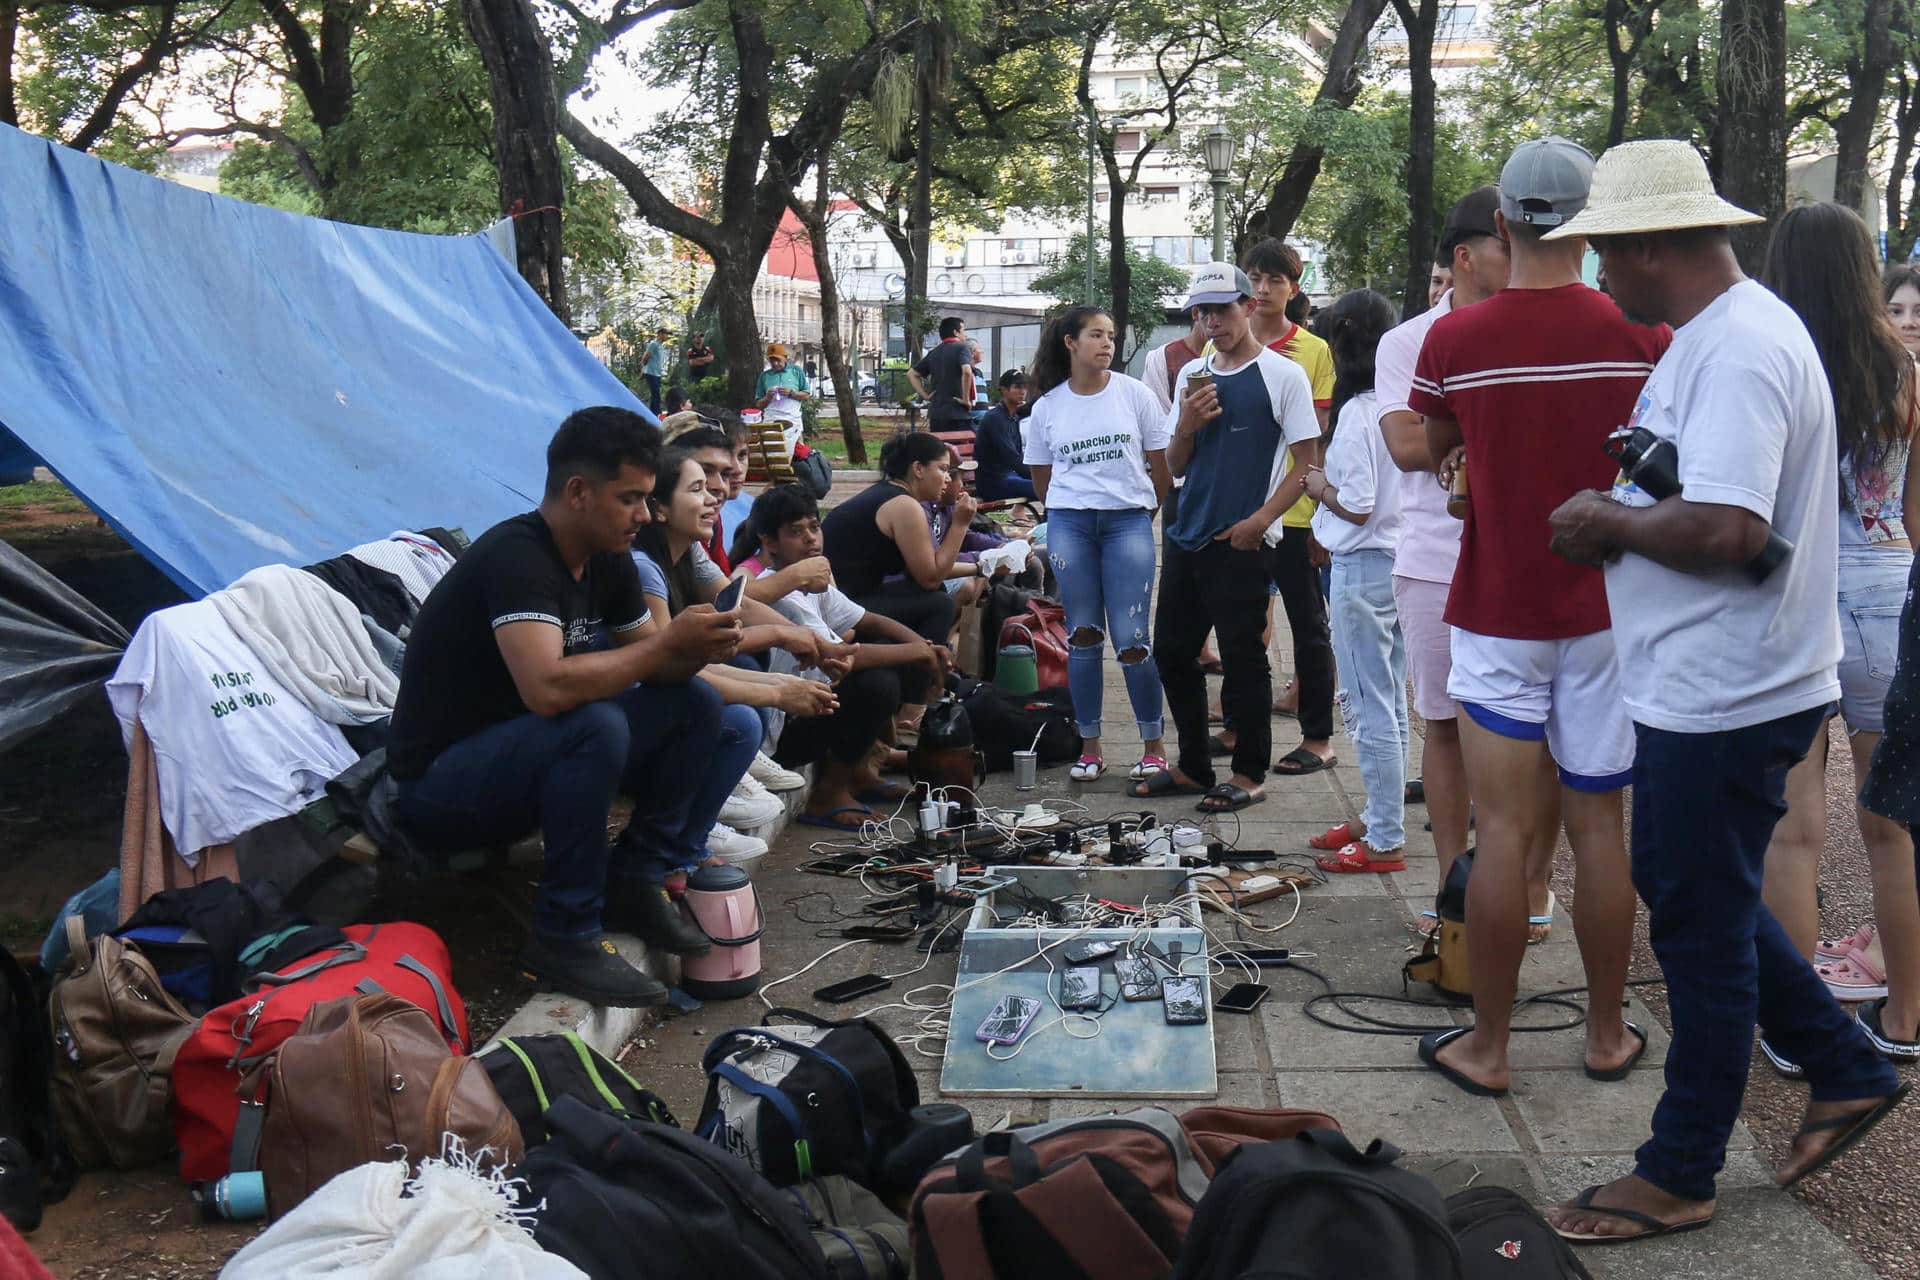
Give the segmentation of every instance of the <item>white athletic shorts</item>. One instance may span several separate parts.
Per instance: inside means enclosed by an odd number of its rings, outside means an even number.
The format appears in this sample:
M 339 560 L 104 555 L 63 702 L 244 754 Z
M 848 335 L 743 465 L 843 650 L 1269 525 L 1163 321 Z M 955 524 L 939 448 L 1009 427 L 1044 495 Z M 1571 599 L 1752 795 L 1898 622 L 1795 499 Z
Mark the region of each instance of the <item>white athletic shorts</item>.
M 1452 667 L 1447 691 L 1475 723 L 1493 733 L 1518 740 L 1546 741 L 1564 784 L 1580 791 L 1614 791 L 1629 785 L 1635 756 L 1635 729 L 1622 697 L 1615 649 L 1610 630 L 1559 640 L 1522 640 L 1476 634 L 1456 627 L 1452 629 Z

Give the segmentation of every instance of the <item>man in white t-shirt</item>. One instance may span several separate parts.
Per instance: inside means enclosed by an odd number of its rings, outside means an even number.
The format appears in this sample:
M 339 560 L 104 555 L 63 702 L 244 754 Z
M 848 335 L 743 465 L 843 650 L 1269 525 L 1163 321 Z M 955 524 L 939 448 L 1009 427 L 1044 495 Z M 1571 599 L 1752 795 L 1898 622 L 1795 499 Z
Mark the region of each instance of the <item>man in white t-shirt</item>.
M 1560 1233 L 1574 1240 L 1638 1238 L 1706 1224 L 1714 1213 L 1714 1183 L 1743 1098 L 1756 1022 L 1772 1049 L 1804 1070 L 1812 1097 L 1776 1182 L 1787 1187 L 1839 1155 L 1898 1102 L 1906 1090 L 1761 902 L 1762 867 L 1790 768 L 1805 756 L 1838 695 L 1836 436 L 1829 388 L 1814 346 L 1794 311 L 1740 271 L 1725 228 L 1760 219 L 1717 198 L 1702 159 L 1683 141 L 1644 141 L 1614 147 L 1597 165 L 1588 209 L 1550 236 L 1588 236 L 1620 308 L 1635 321 L 1676 325 L 1673 343 L 1646 384 L 1629 422 L 1669 447 L 1680 490 L 1660 499 L 1623 474 L 1610 495 L 1583 490 L 1552 513 L 1553 550 L 1579 564 L 1604 565 L 1625 700 L 1636 725 L 1632 878 L 1649 911 L 1651 945 L 1666 977 L 1673 1029 L 1664 1093 L 1633 1173 L 1547 1212 Z M 1767 572 L 1770 524 L 1792 548 Z

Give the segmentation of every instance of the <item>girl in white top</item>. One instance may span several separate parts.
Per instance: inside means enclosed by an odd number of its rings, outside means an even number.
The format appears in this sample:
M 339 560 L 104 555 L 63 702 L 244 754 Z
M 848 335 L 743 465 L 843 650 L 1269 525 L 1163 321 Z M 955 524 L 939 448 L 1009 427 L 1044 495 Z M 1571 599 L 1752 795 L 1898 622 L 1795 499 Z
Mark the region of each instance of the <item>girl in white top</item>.
M 1143 756 L 1130 773 L 1136 780 L 1165 769 L 1162 689 L 1150 642 L 1150 598 L 1157 563 L 1152 521 L 1172 482 L 1165 457 L 1169 436 L 1165 415 L 1151 392 L 1139 381 L 1111 369 L 1116 350 L 1113 319 L 1095 307 L 1072 308 L 1046 328 L 1031 375 L 1038 398 L 1029 420 L 1025 454 L 1038 496 L 1048 507 L 1049 557 L 1059 583 L 1069 631 L 1068 681 L 1084 752 L 1070 772 L 1075 781 L 1092 781 L 1106 771 L 1100 745 L 1103 692 L 1102 645 L 1111 637 L 1143 743 Z
M 1371 290 L 1356 290 L 1340 298 L 1331 309 L 1329 331 L 1336 374 L 1336 426 L 1322 468 L 1309 468 L 1305 490 L 1319 505 L 1313 519 L 1313 535 L 1332 555 L 1329 608 L 1337 668 L 1344 684 L 1337 697 L 1356 749 L 1367 799 L 1361 820 L 1350 824 L 1353 842 L 1316 860 L 1325 870 L 1361 872 L 1403 869 L 1405 764 L 1408 741 L 1405 646 L 1397 615 L 1392 578 L 1401 521 L 1399 493 L 1401 476 L 1378 425 L 1373 362 L 1380 337 L 1398 322 L 1394 307 Z

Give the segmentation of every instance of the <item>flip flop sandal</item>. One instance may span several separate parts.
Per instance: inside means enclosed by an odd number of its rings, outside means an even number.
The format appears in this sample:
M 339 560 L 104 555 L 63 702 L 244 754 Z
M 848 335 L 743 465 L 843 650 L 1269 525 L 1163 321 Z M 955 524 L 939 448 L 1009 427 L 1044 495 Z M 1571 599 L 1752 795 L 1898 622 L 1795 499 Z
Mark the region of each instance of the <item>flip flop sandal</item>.
M 1885 972 L 1876 968 L 1864 954 L 1856 951 L 1843 960 L 1815 964 L 1815 970 L 1835 999 L 1843 1003 L 1859 1003 L 1882 998 L 1888 995 Z
M 1604 1187 L 1593 1186 L 1583 1190 L 1572 1206 L 1587 1212 L 1618 1219 L 1646 1229 L 1635 1234 L 1614 1234 L 1574 1233 L 1555 1228 L 1556 1234 L 1569 1243 L 1587 1245 L 1600 1245 L 1626 1243 L 1701 1229 L 1711 1224 L 1712 1216 L 1678 1223 L 1669 1223 L 1635 1210 L 1595 1205 L 1592 1200 Z
M 1495 1098 L 1507 1096 L 1507 1088 L 1493 1088 L 1482 1084 L 1438 1059 L 1437 1055 L 1440 1049 L 1468 1033 L 1472 1028 L 1462 1027 L 1428 1033 L 1420 1039 L 1418 1049 L 1419 1058 L 1431 1069 L 1467 1093 L 1474 1096 Z
M 1860 1011 L 1857 1021 L 1875 1047 L 1883 1056 L 1895 1062 L 1904 1063 L 1920 1061 L 1920 1040 L 1909 1041 L 1892 1038 L 1885 1033 L 1882 1022 L 1887 1001 L 1883 998 L 1869 1004 Z
M 1307 843 L 1311 848 L 1332 852 L 1336 852 L 1350 845 L 1359 837 L 1352 831 L 1350 823 L 1343 822 L 1328 829 L 1319 836 L 1309 838 Z
M 1256 794 L 1229 783 L 1221 783 L 1206 792 L 1201 801 L 1196 807 L 1200 812 L 1212 814 L 1227 812 L 1237 812 L 1253 805 L 1264 803 L 1267 797 L 1264 792 Z M 1209 805 L 1208 801 L 1223 802 Z
M 1557 901 L 1554 893 L 1550 888 L 1545 911 L 1542 915 L 1529 915 L 1528 920 L 1529 929 L 1539 928 L 1543 930 L 1538 937 L 1530 936 L 1527 941 L 1528 946 L 1538 945 L 1546 941 L 1551 935 Z
M 1316 867 L 1331 873 L 1384 873 L 1406 871 L 1407 865 L 1403 856 L 1396 856 L 1400 851 L 1372 858 L 1370 848 L 1360 841 L 1355 841 L 1330 854 L 1323 854 L 1315 858 Z
M 1208 745 L 1210 758 L 1221 758 L 1231 756 L 1235 748 L 1224 740 L 1223 734 L 1210 735 Z
M 1090 782 L 1098 779 L 1107 771 L 1102 757 L 1083 755 L 1070 768 L 1069 777 L 1072 782 Z
M 862 825 L 874 817 L 872 810 L 862 805 L 837 808 L 824 815 L 801 813 L 794 819 L 798 824 L 850 833 L 857 833 Z M 850 813 L 863 815 L 861 821 L 851 825 L 835 821 L 841 815 Z
M 1127 794 L 1133 798 L 1146 799 L 1178 795 L 1207 795 L 1207 789 L 1194 784 L 1180 782 L 1170 769 L 1149 775 L 1137 781 L 1127 788 Z
M 1154 774 L 1166 771 L 1170 765 L 1164 756 L 1146 755 L 1130 770 L 1129 776 L 1132 781 L 1140 781 Z
M 1806 1124 L 1796 1133 L 1795 1139 L 1811 1134 L 1839 1130 L 1841 1135 L 1810 1163 L 1787 1180 L 1776 1185 L 1785 1190 L 1831 1163 L 1862 1138 L 1901 1102 L 1914 1086 L 1909 1082 L 1903 1082 L 1892 1094 L 1870 1110 Z
M 854 798 L 865 804 L 897 805 L 913 793 L 911 788 L 902 786 L 896 787 L 881 786 L 856 793 Z
M 1308 776 L 1328 769 L 1337 764 L 1337 756 L 1320 757 L 1303 746 L 1294 749 L 1272 766 L 1271 772 L 1276 775 L 1290 777 Z M 1290 764 L 1297 766 L 1292 768 L 1282 767 Z
M 1616 1082 L 1626 1079 L 1643 1057 L 1648 1045 L 1648 1036 L 1642 1028 L 1630 1021 L 1625 1021 L 1625 1029 L 1638 1038 L 1639 1046 L 1626 1061 L 1614 1068 L 1606 1070 L 1598 1070 L 1589 1065 L 1584 1068 L 1587 1078 L 1599 1082 Z
M 1866 951 L 1876 933 L 1876 925 L 1869 921 L 1847 937 L 1834 940 L 1821 939 L 1817 944 L 1816 953 L 1819 958 L 1829 960 L 1844 960 L 1854 951 Z

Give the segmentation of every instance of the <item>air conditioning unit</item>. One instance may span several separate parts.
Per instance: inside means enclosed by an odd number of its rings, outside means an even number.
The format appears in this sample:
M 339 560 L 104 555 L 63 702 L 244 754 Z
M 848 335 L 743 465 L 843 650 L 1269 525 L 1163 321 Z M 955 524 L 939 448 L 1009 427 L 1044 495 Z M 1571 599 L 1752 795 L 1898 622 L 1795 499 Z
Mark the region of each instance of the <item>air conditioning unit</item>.
M 877 252 L 872 249 L 854 249 L 852 256 L 852 266 L 857 269 L 870 269 L 876 266 Z
M 1037 251 L 1030 249 L 1013 250 L 1008 261 L 1015 265 L 1037 265 L 1038 258 Z
M 966 250 L 962 248 L 951 248 L 944 251 L 944 265 L 951 267 L 957 267 L 964 266 L 966 262 Z

